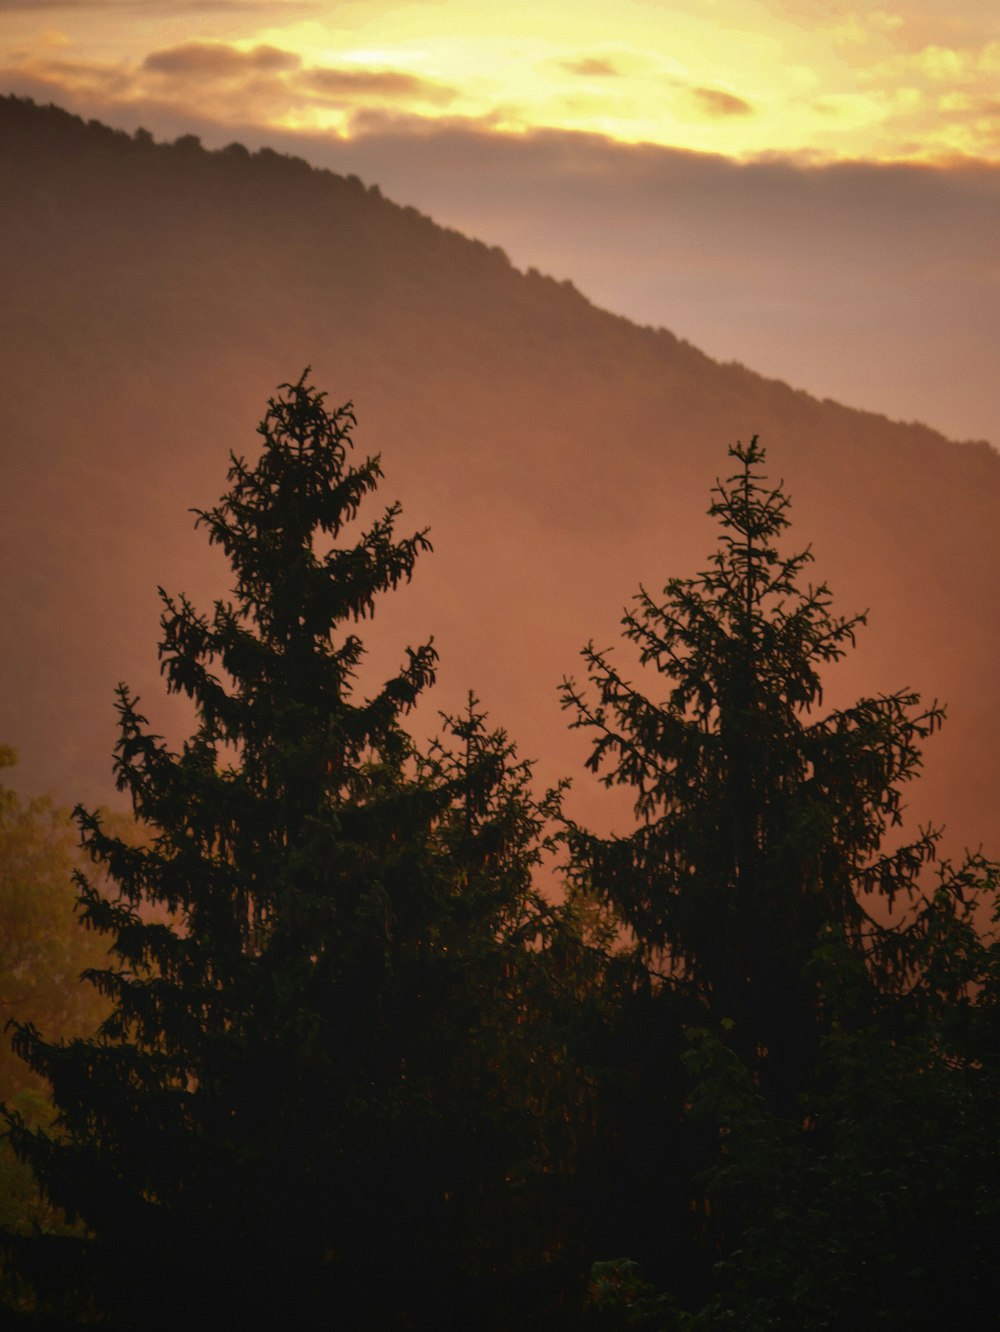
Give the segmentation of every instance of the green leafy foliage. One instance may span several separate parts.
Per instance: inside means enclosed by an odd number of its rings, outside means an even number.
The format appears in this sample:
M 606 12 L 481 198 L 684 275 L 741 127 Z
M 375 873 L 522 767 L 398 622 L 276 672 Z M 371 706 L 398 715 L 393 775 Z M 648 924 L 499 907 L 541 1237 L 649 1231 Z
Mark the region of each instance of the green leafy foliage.
M 0 786 L 0 1101 L 9 1105 L 23 1122 L 35 1128 L 51 1126 L 54 1115 L 45 1078 L 31 1069 L 13 1052 L 9 1025 L 14 1018 L 42 1026 L 57 1036 L 68 1038 L 91 1035 L 108 1012 L 107 1002 L 81 979 L 83 971 L 104 961 L 107 946 L 95 935 L 79 928 L 73 877 L 80 861 L 70 815 L 44 796 L 25 800 L 10 788 Z M 0 1139 L 0 1228 L 17 1233 L 70 1234 L 62 1211 L 43 1197 L 29 1165 L 18 1159 L 8 1141 Z M 6 1265 L 0 1265 L 0 1299 L 16 1307 L 31 1302 L 14 1281 Z M 17 758 L 9 747 L 0 747 L 0 769 L 12 766 Z
M 92 988 L 79 983 L 82 971 L 102 961 L 107 947 L 95 936 L 79 929 L 75 914 L 74 870 L 78 863 L 75 832 L 68 814 L 43 797 L 23 800 L 12 790 L 0 784 L 0 1025 L 5 1026 L 15 1016 L 67 1037 L 92 1032 L 107 1010 Z M 0 1100 L 7 1100 L 25 1088 L 41 1089 L 45 1084 L 12 1052 L 7 1035 L 0 1044 Z M 0 746 L 0 770 L 17 761 L 10 748 Z
M 596 1262 L 591 1269 L 588 1291 L 588 1305 L 585 1327 L 597 1329 L 647 1329 L 651 1332 L 685 1332 L 691 1325 L 690 1316 L 679 1310 L 670 1296 L 657 1292 L 653 1286 L 644 1280 L 638 1263 L 629 1259 Z

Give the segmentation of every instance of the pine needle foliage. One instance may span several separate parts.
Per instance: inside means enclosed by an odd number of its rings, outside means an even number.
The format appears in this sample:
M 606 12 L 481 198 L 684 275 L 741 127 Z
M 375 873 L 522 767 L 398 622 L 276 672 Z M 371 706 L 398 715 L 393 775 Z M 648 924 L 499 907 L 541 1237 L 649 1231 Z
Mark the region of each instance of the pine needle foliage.
M 86 1227 L 85 1240 L 13 1245 L 12 1259 L 50 1313 L 99 1317 L 118 1327 L 234 1326 L 281 1318 L 354 1328 L 408 1326 L 422 1300 L 437 1299 L 442 1327 L 449 1317 L 446 1299 L 475 1298 L 476 1281 L 504 1277 L 514 1259 L 487 1251 L 490 1216 L 510 1227 L 511 1157 L 532 1175 L 532 1140 L 500 1063 L 514 1039 L 519 961 L 540 926 L 529 873 L 550 805 L 534 805 L 511 751 L 474 713 L 456 728 L 464 757 L 420 760 L 401 722 L 435 676 L 433 645 L 408 649 L 402 669 L 368 698 L 356 686 L 364 648 L 355 626 L 373 614 L 382 594 L 409 579 L 428 535 L 397 536 L 395 504 L 360 531 L 354 523 L 382 475 L 378 458 L 353 459 L 351 407 L 331 411 L 304 376 L 269 402 L 258 461 L 232 456 L 226 496 L 197 518 L 231 563 L 234 591 L 204 615 L 184 597 L 163 594 L 161 658 L 168 689 L 194 702 L 197 728 L 178 753 L 152 732 L 127 687 L 120 687 L 116 777 L 151 836 L 146 846 L 127 846 L 86 809 L 77 811 L 85 849 L 116 890 L 106 893 L 79 876 L 82 921 L 110 941 L 110 964 L 87 974 L 113 1007 L 97 1039 L 50 1042 L 29 1024 L 16 1030 L 17 1051 L 52 1087 L 59 1118 L 51 1135 L 8 1115 L 13 1146 L 34 1170 L 48 1199 Z
M 920 743 L 940 726 L 944 712 L 907 690 L 872 697 L 822 716 L 822 671 L 849 651 L 866 616 L 840 617 L 833 612 L 829 588 L 804 581 L 811 551 L 783 555 L 779 542 L 789 523 L 789 498 L 763 476 L 764 451 L 756 439 L 730 449 L 735 474 L 717 484 L 710 512 L 721 524 L 721 539 L 707 569 L 692 578 L 670 580 L 659 599 L 642 589 L 623 621 L 625 635 L 663 684 L 664 697 L 654 700 L 626 678 L 605 651 L 585 648 L 591 690 L 564 681 L 563 703 L 574 715 L 573 725 L 596 733 L 588 765 L 607 784 L 633 788 L 638 826 L 629 834 L 601 839 L 576 826 L 571 835 L 577 876 L 618 912 L 642 955 L 671 984 L 694 991 L 715 1024 L 725 1021 L 735 1047 L 762 1075 L 783 1105 L 794 1104 L 824 1006 L 822 993 L 808 964 L 831 930 L 874 965 L 888 988 L 906 985 L 908 963 L 885 914 L 901 896 L 907 902 L 919 895 L 920 873 L 935 855 L 938 832 L 928 828 L 903 845 L 886 850 L 886 837 L 902 824 L 902 791 L 920 768 Z

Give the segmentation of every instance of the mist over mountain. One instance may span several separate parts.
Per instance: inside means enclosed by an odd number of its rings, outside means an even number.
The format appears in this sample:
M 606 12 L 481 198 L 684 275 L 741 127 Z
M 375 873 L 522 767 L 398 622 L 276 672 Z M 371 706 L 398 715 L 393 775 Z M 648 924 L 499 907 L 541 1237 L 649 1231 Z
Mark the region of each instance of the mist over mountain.
M 364 629 L 373 675 L 394 669 L 405 647 L 433 635 L 442 660 L 434 707 L 456 709 L 470 686 L 548 777 L 576 777 L 575 807 L 600 820 L 611 807 L 579 768 L 586 742 L 568 732 L 555 695 L 562 674 L 577 672 L 582 642 L 615 643 L 620 612 L 641 581 L 651 588 L 702 567 L 717 538 L 704 510 L 731 443 L 758 433 L 794 501 L 790 546 L 813 545 L 816 577 L 830 582 L 839 611 L 871 610 L 856 652 L 830 675 L 829 702 L 907 685 L 948 702 L 949 724 L 927 747 L 925 778 L 909 794 L 913 818 L 948 823 L 948 846 L 997 844 L 1000 630 L 994 604 L 1000 579 L 1000 458 L 986 442 L 956 444 L 928 429 L 821 401 L 737 364 L 719 365 L 670 331 L 640 327 L 593 307 L 570 285 L 514 269 L 501 251 L 443 228 L 364 185 L 265 150 L 206 152 L 192 139 L 165 146 L 14 99 L 0 99 L 0 243 L 5 263 L 0 389 L 4 483 L 0 497 L 0 739 L 20 749 L 20 783 L 70 799 L 110 799 L 114 683 L 127 679 L 152 721 L 174 739 L 183 733 L 184 706 L 164 699 L 156 654 L 159 584 L 204 606 L 226 591 L 220 559 L 192 529 L 191 506 L 209 507 L 224 488 L 228 451 L 256 453 L 255 426 L 278 383 L 310 371 L 335 403 L 354 401 L 359 449 L 383 454 L 382 502 L 403 501 L 402 532 L 429 526 L 435 550 Z M 416 726 L 430 731 L 435 717 L 425 709 Z

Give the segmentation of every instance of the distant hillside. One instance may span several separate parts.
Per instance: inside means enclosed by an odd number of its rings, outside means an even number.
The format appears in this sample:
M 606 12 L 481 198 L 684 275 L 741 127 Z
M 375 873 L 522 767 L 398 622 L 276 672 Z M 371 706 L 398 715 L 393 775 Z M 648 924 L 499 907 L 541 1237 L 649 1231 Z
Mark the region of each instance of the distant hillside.
M 228 449 L 252 453 L 267 396 L 307 365 L 332 399 L 356 403 L 359 448 L 384 455 L 383 500 L 403 499 L 405 528 L 430 526 L 435 547 L 409 588 L 394 594 L 369 633 L 375 669 L 389 668 L 406 644 L 434 635 L 443 660 L 436 706 L 455 708 L 470 685 L 548 776 L 578 773 L 584 741 L 566 732 L 554 690 L 587 638 L 614 642 L 621 609 L 641 580 L 653 587 L 701 566 L 715 539 L 704 512 L 728 444 L 758 432 L 793 497 L 794 541 L 812 546 L 842 612 L 871 607 L 871 623 L 849 665 L 831 676 L 831 699 L 908 685 L 949 701 L 950 724 L 927 748 L 927 777 L 911 795 L 915 814 L 949 822 L 955 840 L 1000 845 L 996 814 L 1000 782 L 991 756 L 1000 749 L 1000 616 L 1000 459 L 987 444 L 953 444 L 932 431 L 823 402 L 736 365 L 719 365 L 667 331 L 640 328 L 591 306 L 572 286 L 514 270 L 502 252 L 443 228 L 362 185 L 267 151 L 204 152 L 195 139 L 164 146 L 20 100 L 0 99 L 0 251 L 5 258 L 0 406 L 4 482 L 0 504 L 0 737 L 22 751 L 21 782 L 71 799 L 108 797 L 114 682 L 125 677 L 169 734 L 182 718 L 162 701 L 155 655 L 158 583 L 203 601 L 224 591 L 218 561 L 191 527 L 190 506 L 211 504 L 223 489 Z M 603 797 L 578 775 L 581 806 L 598 811 Z

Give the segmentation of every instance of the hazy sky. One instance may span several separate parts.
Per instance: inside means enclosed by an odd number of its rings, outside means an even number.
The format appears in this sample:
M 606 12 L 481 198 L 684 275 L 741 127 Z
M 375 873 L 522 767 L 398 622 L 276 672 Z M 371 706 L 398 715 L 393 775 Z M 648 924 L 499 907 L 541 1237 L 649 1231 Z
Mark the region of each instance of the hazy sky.
M 991 0 L 914 0 L 878 6 L 783 0 L 540 0 L 516 12 L 478 0 L 346 0 L 0 0 L 0 86 L 129 128 L 144 124 L 160 137 L 195 131 L 212 147 L 238 137 L 252 146 L 267 142 L 380 184 L 391 197 L 507 249 L 514 261 L 570 278 L 598 303 L 644 322 L 664 325 L 721 359 L 732 358 L 824 395 L 1000 443 L 991 354 L 1000 333 L 1000 262 L 1000 7 Z

